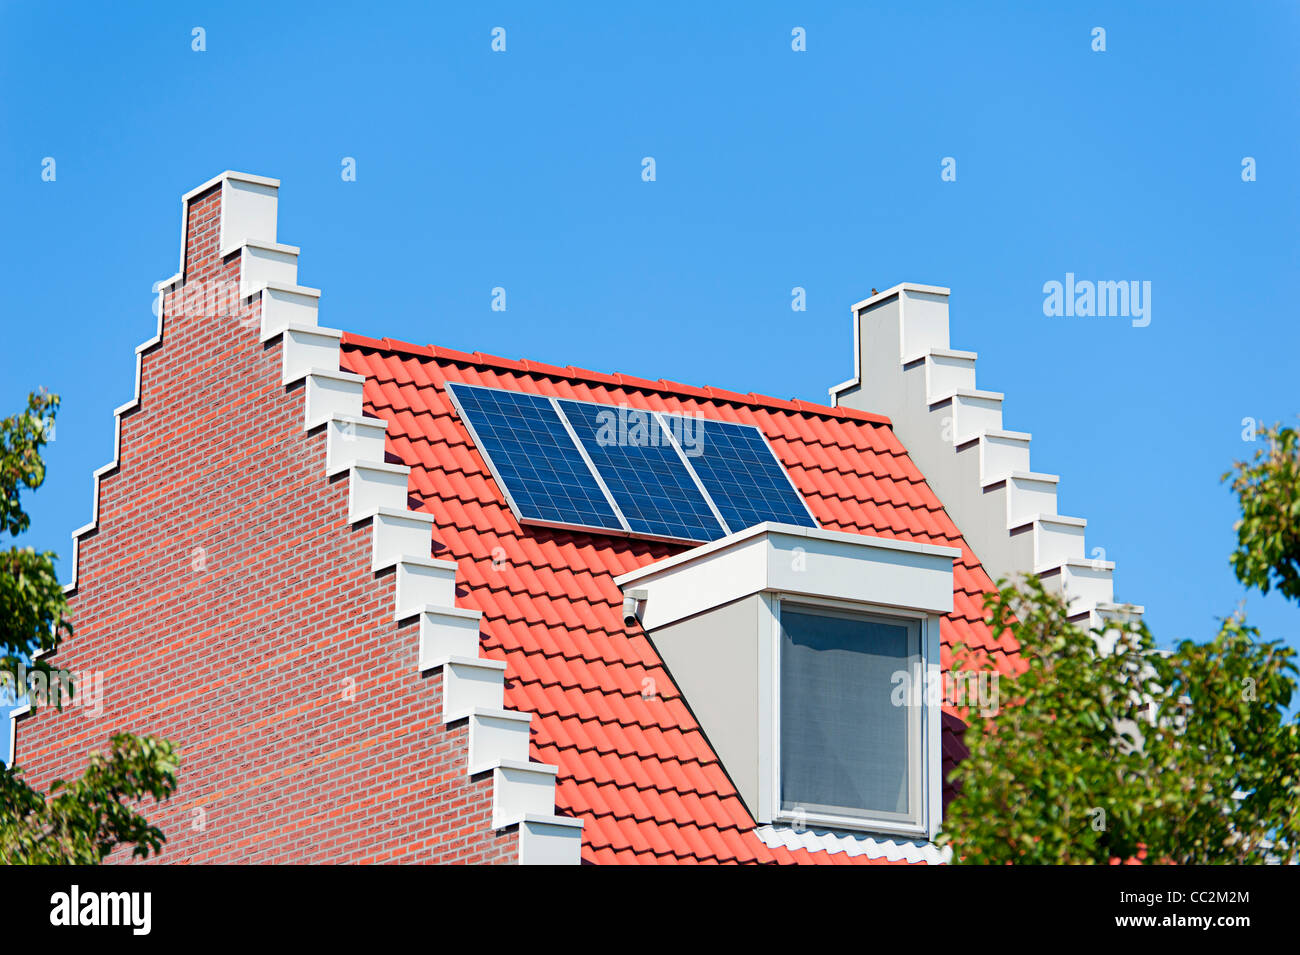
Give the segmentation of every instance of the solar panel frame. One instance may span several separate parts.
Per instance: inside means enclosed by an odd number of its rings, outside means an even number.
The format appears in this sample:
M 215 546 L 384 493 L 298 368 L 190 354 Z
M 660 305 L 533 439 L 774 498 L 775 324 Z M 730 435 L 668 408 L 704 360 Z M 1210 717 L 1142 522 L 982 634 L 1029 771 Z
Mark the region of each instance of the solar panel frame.
M 629 533 L 641 537 L 697 543 L 710 541 L 726 535 L 726 526 L 669 432 L 663 431 L 661 417 L 652 410 L 559 398 L 557 404 L 561 412 L 572 423 L 577 438 L 628 523 Z M 654 425 L 654 430 L 669 437 L 666 442 L 649 434 L 646 443 L 631 443 L 620 435 L 614 446 L 601 443 L 602 427 L 589 409 L 597 416 L 608 411 L 618 415 L 638 414 Z
M 629 529 L 598 473 L 576 441 L 569 425 L 552 398 L 539 394 L 448 381 L 447 391 L 460 418 L 512 511 L 521 524 L 611 534 L 627 534 Z M 487 414 L 478 403 L 469 408 L 460 391 L 468 395 L 491 395 L 493 401 L 512 401 L 529 405 L 539 411 L 544 408 L 554 417 L 568 443 L 556 441 L 556 450 L 562 454 L 567 449 L 582 462 L 581 471 L 568 461 L 571 476 L 586 476 L 600 493 L 599 499 L 588 496 L 588 503 L 597 500 L 608 509 L 608 515 L 602 515 L 593 507 L 583 512 L 600 518 L 589 523 L 559 518 L 557 505 L 547 517 L 536 493 L 524 494 L 528 483 L 516 468 L 506 466 L 511 456 L 496 440 L 496 435 L 484 429 L 482 420 L 475 422 L 476 413 Z M 559 438 L 552 431 L 548 437 Z
M 703 429 L 702 454 L 693 456 L 683 448 L 684 455 L 729 533 L 734 533 L 764 522 L 783 523 L 816 528 L 821 527 L 781 460 L 762 431 L 754 425 L 700 417 L 695 419 Z M 722 480 L 719 467 L 706 461 L 711 447 L 736 451 L 730 456 L 724 454 L 720 460 L 753 466 L 725 468 L 729 480 Z M 736 481 L 738 473 L 750 477 L 749 484 Z

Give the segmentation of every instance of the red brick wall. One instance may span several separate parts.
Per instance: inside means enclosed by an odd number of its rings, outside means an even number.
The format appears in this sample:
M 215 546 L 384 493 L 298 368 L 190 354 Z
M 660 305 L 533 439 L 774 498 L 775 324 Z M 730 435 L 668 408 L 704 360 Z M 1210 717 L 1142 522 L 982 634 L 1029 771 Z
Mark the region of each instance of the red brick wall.
M 466 722 L 441 726 L 441 675 L 422 677 L 417 668 L 418 627 L 393 623 L 393 572 L 371 573 L 369 522 L 352 529 L 346 519 L 347 477 L 325 478 L 323 432 L 303 433 L 303 388 L 280 385 L 280 343 L 258 343 L 259 302 L 243 305 L 237 295 L 239 256 L 218 259 L 219 186 L 190 203 L 185 285 L 166 297 L 163 342 L 144 355 L 140 407 L 122 419 L 120 469 L 100 482 L 99 529 L 81 542 L 78 588 L 71 601 L 76 633 L 51 660 L 58 667 L 104 673 L 104 712 L 41 710 L 19 722 L 16 761 L 39 786 L 80 774 L 90 753 L 120 730 L 168 737 L 181 751 L 180 787 L 168 804 L 147 813 L 168 837 L 162 861 L 234 862 L 515 861 L 518 834 L 490 830 L 491 774 L 466 777 Z M 133 356 L 105 356 L 127 367 Z

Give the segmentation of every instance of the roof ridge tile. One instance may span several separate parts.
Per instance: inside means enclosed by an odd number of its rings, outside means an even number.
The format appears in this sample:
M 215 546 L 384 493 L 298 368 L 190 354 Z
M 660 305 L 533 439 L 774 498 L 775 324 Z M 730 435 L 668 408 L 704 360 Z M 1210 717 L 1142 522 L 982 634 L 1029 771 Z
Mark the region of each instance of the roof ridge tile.
M 839 406 L 832 407 L 801 399 L 782 399 L 755 393 L 744 394 L 710 386 L 696 386 L 665 379 L 656 381 L 620 373 L 605 373 L 570 365 L 563 367 L 530 359 L 512 359 L 481 352 L 470 353 L 432 344 L 423 346 L 388 338 L 378 339 L 345 331 L 340 344 L 345 347 L 365 347 L 472 365 L 483 365 L 557 378 L 577 379 L 604 385 L 618 385 L 656 393 L 667 391 L 699 399 L 706 396 L 715 400 L 741 405 L 784 409 L 826 418 L 849 419 L 882 425 L 891 426 L 889 418 L 881 414 Z

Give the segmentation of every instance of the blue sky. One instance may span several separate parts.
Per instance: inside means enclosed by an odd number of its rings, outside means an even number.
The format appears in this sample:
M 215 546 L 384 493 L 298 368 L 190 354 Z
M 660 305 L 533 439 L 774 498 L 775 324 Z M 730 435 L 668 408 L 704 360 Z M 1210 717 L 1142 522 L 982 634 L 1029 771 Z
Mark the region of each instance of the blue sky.
M 1245 595 L 1229 571 L 1234 503 L 1218 474 L 1255 447 L 1241 441 L 1242 418 L 1294 419 L 1300 367 L 1296 330 L 1300 8 L 1293 4 L 907 4 L 879 10 L 858 4 L 469 5 L 466 13 L 423 4 L 37 4 L 0 1 L 0 244 L 5 346 L 0 352 L 0 408 L 15 409 L 40 384 L 64 396 L 46 486 L 27 499 L 34 526 L 23 542 L 58 552 L 67 579 L 71 530 L 89 520 L 92 471 L 112 457 L 112 409 L 132 396 L 135 345 L 153 334 L 150 284 L 176 271 L 181 193 L 229 167 L 282 179 L 279 240 L 301 246 L 300 282 L 323 289 L 321 323 L 359 333 L 812 400 L 853 373 L 849 305 L 900 280 L 951 286 L 952 347 L 979 351 L 980 387 L 1006 392 L 1004 426 L 1034 433 L 1034 468 L 1061 474 L 1060 511 L 1089 518 L 1088 540 L 1117 562 L 1116 597 L 1144 604 L 1157 639 L 1206 638 Z M 1151 323 L 1043 316 L 1043 284 L 1070 272 L 1082 278 L 1152 282 Z M 1298 644 L 1299 608 L 1252 593 L 1245 606 L 1265 635 Z M 790 311 L 792 287 L 807 289 L 807 312 Z M 942 158 L 957 159 L 957 181 L 940 181 Z M 506 52 L 490 50 L 492 28 L 506 28 Z M 507 289 L 507 311 L 490 310 L 495 286 Z M 807 51 L 791 51 L 792 28 L 806 29 Z M 641 180 L 644 156 L 656 158 L 656 182 Z M 1256 159 L 1257 182 L 1241 181 L 1245 156 Z M 357 181 L 341 180 L 343 157 L 356 159 Z M 193 27 L 206 30 L 206 52 L 191 50 Z M 57 180 L 41 181 L 43 158 L 55 158 Z M 1106 29 L 1106 52 L 1091 49 L 1096 26 Z

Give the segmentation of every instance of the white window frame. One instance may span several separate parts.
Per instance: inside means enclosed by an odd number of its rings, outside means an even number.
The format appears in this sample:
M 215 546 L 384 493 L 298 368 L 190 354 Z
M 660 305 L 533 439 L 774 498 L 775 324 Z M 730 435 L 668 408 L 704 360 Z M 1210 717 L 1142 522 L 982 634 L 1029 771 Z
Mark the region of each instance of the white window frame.
M 918 839 L 932 839 L 937 831 L 941 804 L 941 708 L 927 690 L 939 676 L 939 615 L 901 608 L 771 592 L 762 596 L 770 619 L 758 636 L 767 644 L 760 654 L 760 760 L 767 764 L 760 768 L 760 815 L 766 820 L 777 824 L 867 832 Z M 793 811 L 781 806 L 781 750 L 780 659 L 782 639 L 780 614 L 783 602 L 795 607 L 855 614 L 867 618 L 886 618 L 917 623 L 919 630 L 919 667 L 913 669 L 909 658 L 909 682 L 919 714 L 909 724 L 909 796 L 916 813 L 908 820 L 866 813 L 849 815 L 815 811 Z

